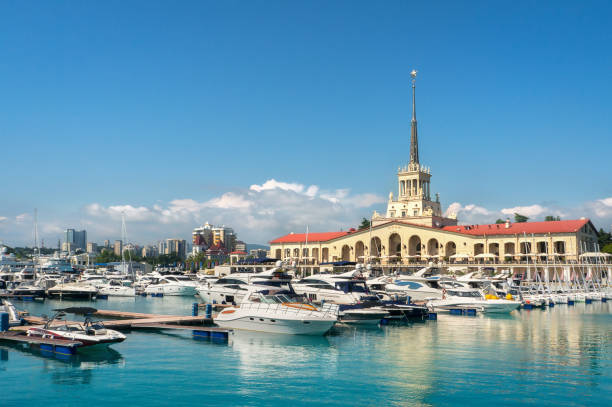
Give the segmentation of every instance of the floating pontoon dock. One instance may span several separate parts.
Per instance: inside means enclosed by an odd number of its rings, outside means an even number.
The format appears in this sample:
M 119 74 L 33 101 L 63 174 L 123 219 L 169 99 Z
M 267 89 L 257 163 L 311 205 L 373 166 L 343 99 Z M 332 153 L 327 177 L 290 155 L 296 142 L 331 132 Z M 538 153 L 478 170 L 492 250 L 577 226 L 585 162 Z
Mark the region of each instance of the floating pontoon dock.
M 228 340 L 230 330 L 212 326 L 213 319 L 202 316 L 183 316 L 139 313 L 110 310 L 98 310 L 90 315 L 104 317 L 127 318 L 123 319 L 103 320 L 104 325 L 109 329 L 122 330 L 153 329 L 165 330 L 170 329 L 191 330 L 194 337 L 215 339 Z M 42 326 L 48 321 L 41 317 L 27 315 L 22 318 L 29 326 L 21 326 L 13 327 L 7 332 L 0 332 L 0 340 L 36 344 L 41 344 L 41 349 L 60 353 L 73 354 L 82 342 L 40 338 L 27 336 L 24 332 L 34 326 Z M 51 327 L 70 323 L 78 324 L 83 322 L 77 321 L 56 320 L 51 323 Z

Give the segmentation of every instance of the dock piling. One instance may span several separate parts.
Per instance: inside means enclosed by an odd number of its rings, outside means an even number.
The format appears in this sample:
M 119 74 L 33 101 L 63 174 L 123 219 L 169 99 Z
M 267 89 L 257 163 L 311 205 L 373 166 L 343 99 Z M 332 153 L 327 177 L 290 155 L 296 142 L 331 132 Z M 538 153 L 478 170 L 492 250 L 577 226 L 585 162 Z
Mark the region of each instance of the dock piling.
M 0 332 L 3 332 L 8 331 L 9 327 L 9 314 L 5 312 L 1 312 L 0 315 Z

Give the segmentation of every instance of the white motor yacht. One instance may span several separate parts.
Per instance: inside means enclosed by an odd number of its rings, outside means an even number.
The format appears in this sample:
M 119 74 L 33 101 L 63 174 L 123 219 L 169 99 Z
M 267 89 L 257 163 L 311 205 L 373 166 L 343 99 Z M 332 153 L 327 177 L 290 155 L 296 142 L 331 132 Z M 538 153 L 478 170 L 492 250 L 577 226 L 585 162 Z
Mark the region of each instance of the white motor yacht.
M 423 301 L 440 298 L 442 297 L 442 289 L 439 284 L 439 278 L 436 277 L 430 278 L 423 277 L 430 267 L 426 267 L 411 275 L 401 275 L 383 276 L 367 281 L 368 285 L 372 287 L 376 286 L 380 288 L 384 287 L 384 291 L 391 296 L 409 296 L 412 301 Z
M 274 289 L 284 288 L 285 289 L 290 289 L 291 277 L 278 267 L 258 273 L 232 273 L 213 282 L 207 282 L 200 285 L 197 289 L 198 294 L 204 302 L 209 303 L 232 304 L 232 303 L 239 304 L 242 300 L 251 285 Z
M 26 296 L 30 297 L 43 298 L 45 297 L 45 289 L 41 287 L 34 284 L 28 283 L 22 283 L 10 291 L 11 294 L 15 296 L 22 296 L 26 297 Z
M 69 299 L 91 299 L 95 297 L 98 293 L 98 289 L 94 286 L 89 284 L 81 283 L 60 283 L 48 289 L 47 290 L 47 296 L 52 298 Z
M 292 284 L 293 288 L 296 293 L 304 295 L 311 301 L 316 303 L 327 302 L 349 305 L 371 301 L 375 302 L 379 299 L 370 292 L 363 279 L 356 278 L 359 274 L 358 270 L 355 270 L 340 274 L 317 274 L 306 277 L 297 282 Z
M 99 294 L 102 295 L 112 296 L 119 297 L 133 297 L 136 295 L 136 291 L 134 287 L 125 286 L 118 281 L 112 280 L 106 284 L 98 286 Z
M 89 275 L 85 276 L 82 276 L 79 284 L 88 284 L 97 288 L 99 295 L 126 297 L 132 297 L 136 295 L 135 288 L 123 285 L 120 280 L 113 279 L 109 280 L 105 276 L 99 275 Z
M 426 305 L 435 311 L 446 311 L 457 308 L 472 308 L 487 313 L 507 313 L 519 308 L 521 304 L 520 301 L 501 299 L 486 299 L 479 290 L 475 289 L 458 287 L 453 289 L 445 289 L 444 296 L 440 299 L 430 300 Z
M 157 282 L 151 284 L 146 287 L 144 291 L 147 294 L 162 294 L 165 296 L 194 296 L 196 293 L 197 283 L 186 276 L 180 275 L 168 275 L 158 279 Z
M 329 331 L 337 321 L 337 317 L 335 313 L 336 308 L 328 307 L 321 310 L 310 304 L 303 302 L 289 291 L 285 290 L 261 290 L 262 287 L 252 286 L 247 292 L 243 300 L 239 306 L 227 308 L 218 314 L 214 321 L 218 325 L 224 328 L 239 329 L 272 333 L 314 335 L 322 335 Z
M 331 303 L 338 306 L 339 321 L 352 324 L 377 324 L 390 313 L 382 309 L 379 297 L 369 290 L 364 279 L 360 278 L 360 267 L 355 270 L 339 274 L 316 274 L 305 278 L 292 285 L 296 293 L 304 295 L 312 302 L 326 304 Z

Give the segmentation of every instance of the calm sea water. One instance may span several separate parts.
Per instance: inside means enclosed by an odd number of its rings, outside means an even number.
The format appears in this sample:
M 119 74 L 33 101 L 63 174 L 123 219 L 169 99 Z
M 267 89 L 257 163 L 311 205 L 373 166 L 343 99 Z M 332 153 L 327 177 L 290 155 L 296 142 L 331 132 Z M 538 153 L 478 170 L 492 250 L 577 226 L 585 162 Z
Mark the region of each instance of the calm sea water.
M 516 311 L 508 316 L 479 316 L 475 317 L 440 315 L 438 320 L 372 329 L 338 328 L 325 337 L 304 337 L 236 332 L 225 345 L 192 339 L 190 332 L 130 332 L 127 340 L 106 350 L 90 350 L 66 359 L 45 355 L 30 347 L 0 345 L 0 406 L 78 406 L 101 402 L 144 406 L 255 405 L 381 405 L 446 406 L 467 405 L 612 406 L 612 303 L 594 303 L 558 307 L 548 310 Z M 113 299 L 92 303 L 97 308 L 173 314 L 190 314 L 192 298 L 142 298 L 133 299 Z M 86 305 L 82 302 L 48 301 L 44 303 L 15 302 L 18 307 L 39 315 L 59 306 Z

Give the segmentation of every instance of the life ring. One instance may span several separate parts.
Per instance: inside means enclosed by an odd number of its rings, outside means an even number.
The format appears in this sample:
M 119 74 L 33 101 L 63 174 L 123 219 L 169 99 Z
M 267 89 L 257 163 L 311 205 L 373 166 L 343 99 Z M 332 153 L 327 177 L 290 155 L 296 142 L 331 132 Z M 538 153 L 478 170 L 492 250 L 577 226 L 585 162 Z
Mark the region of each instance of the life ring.
M 281 305 L 288 307 L 290 307 L 300 309 L 315 311 L 317 310 L 317 308 L 309 304 L 295 303 L 282 303 Z

